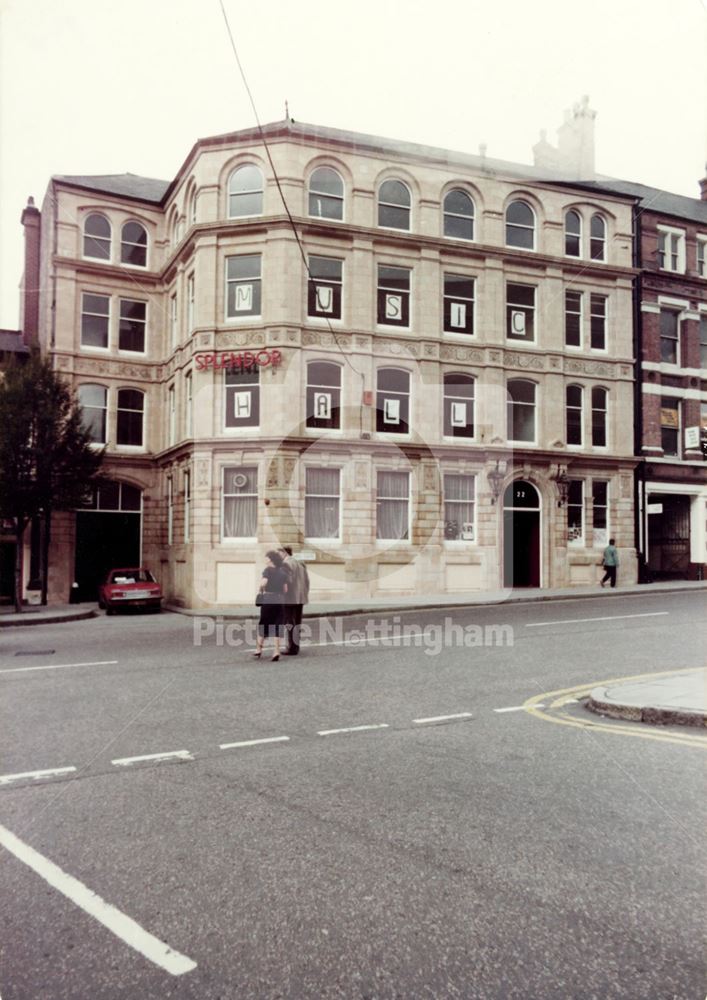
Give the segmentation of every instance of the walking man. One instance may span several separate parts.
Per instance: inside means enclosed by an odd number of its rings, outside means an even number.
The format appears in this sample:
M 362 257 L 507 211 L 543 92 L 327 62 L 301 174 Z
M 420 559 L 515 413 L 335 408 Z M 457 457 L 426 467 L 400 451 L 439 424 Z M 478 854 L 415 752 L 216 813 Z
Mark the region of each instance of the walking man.
M 610 581 L 611 587 L 615 589 L 616 583 L 617 569 L 619 565 L 619 559 L 618 552 L 615 546 L 615 539 L 611 538 L 608 545 L 604 550 L 602 563 L 605 570 L 605 574 L 600 583 L 603 589 L 607 581 Z
M 284 564 L 289 574 L 288 585 L 285 608 L 285 627 L 287 642 L 286 655 L 297 655 L 300 650 L 300 637 L 303 609 L 304 605 L 308 602 L 310 581 L 306 565 L 293 557 L 291 546 L 284 546 L 281 551 L 285 557 Z

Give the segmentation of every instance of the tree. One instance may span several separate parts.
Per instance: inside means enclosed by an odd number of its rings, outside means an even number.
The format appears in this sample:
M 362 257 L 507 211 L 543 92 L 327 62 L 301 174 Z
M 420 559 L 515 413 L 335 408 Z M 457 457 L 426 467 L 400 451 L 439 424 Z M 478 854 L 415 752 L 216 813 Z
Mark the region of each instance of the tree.
M 15 609 L 21 611 L 23 564 L 23 536 L 31 519 L 42 517 L 45 529 L 43 598 L 46 602 L 46 574 L 51 511 L 72 509 L 83 504 L 101 466 L 104 452 L 91 445 L 91 435 L 83 424 L 82 411 L 70 387 L 52 367 L 50 360 L 34 350 L 25 362 L 11 361 L 0 380 L 0 517 L 13 520 L 17 545 L 15 571 Z

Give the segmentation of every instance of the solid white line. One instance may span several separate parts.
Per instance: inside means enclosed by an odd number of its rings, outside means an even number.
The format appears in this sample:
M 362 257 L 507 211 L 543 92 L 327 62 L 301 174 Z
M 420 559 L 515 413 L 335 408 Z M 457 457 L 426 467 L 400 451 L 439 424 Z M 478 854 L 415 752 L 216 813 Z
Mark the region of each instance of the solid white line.
M 225 749 L 245 747 L 284 741 L 289 741 L 290 737 L 286 736 L 278 736 L 280 737 L 265 738 L 249 740 L 219 745 L 219 748 L 223 750 Z
M 11 668 L 0 671 L 0 675 L 9 673 L 68 668 L 75 667 L 80 667 L 104 665 L 114 665 L 119 662 L 115 660 L 109 661 L 97 661 L 81 663 L 63 664 L 57 664 L 19 668 Z
M 472 718 L 472 712 L 462 712 L 462 713 L 433 717 L 413 719 L 413 723 L 418 724 L 423 724 L 465 718 Z
M 173 949 L 141 927 L 138 923 L 104 900 L 74 877 L 64 872 L 61 868 L 26 844 L 0 824 L 0 844 L 71 901 L 97 920 L 124 942 L 170 974 L 177 976 L 195 969 L 196 963 Z
M 521 711 L 525 710 L 525 706 L 516 706 L 514 707 L 507 707 L 503 708 L 493 709 L 494 712 L 499 713 L 507 713 L 512 712 Z M 544 704 L 538 704 L 533 707 L 540 708 L 545 708 Z
M 138 762 L 146 761 L 174 759 L 195 760 L 190 752 L 186 750 L 176 751 L 131 757 L 111 760 L 111 763 L 118 766 L 127 765 Z
M 370 724 L 351 727 L 319 731 L 317 734 L 321 736 L 369 730 L 373 730 L 385 728 L 389 728 L 389 724 Z
M 0 784 L 5 784 L 17 780 L 28 778 L 38 779 L 76 771 L 76 767 L 66 767 L 26 772 L 0 776 Z
M 588 618 L 569 620 L 563 620 L 534 623 L 526 623 L 526 627 L 538 627 L 556 625 L 580 623 L 593 622 L 599 622 L 622 619 L 659 616 L 669 615 L 669 612 L 656 612 L 654 613 L 643 613 L 624 615 L 611 616 Z

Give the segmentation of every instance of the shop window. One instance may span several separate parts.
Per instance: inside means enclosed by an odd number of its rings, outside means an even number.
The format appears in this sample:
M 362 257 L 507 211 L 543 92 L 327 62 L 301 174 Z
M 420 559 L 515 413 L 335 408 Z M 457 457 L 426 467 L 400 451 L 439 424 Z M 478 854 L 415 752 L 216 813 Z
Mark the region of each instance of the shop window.
M 380 540 L 409 540 L 410 536 L 409 472 L 386 471 L 377 473 L 376 518 L 376 538 Z
M 581 217 L 576 211 L 572 210 L 565 213 L 565 255 L 573 257 L 581 257 Z
M 581 386 L 571 385 L 566 387 L 566 434 L 568 446 L 581 446 L 583 442 L 583 390 Z
M 455 189 L 450 191 L 445 195 L 443 207 L 443 228 L 444 236 L 457 239 L 474 240 L 474 203 L 471 197 L 463 190 Z
M 315 256 L 310 256 L 308 260 L 309 277 L 308 284 L 308 316 L 332 319 L 341 319 L 342 313 L 342 283 L 343 261 L 339 259 Z
M 406 371 L 390 368 L 383 368 L 378 370 L 377 379 L 376 412 L 376 430 L 380 432 L 398 434 L 409 434 L 410 374 Z
M 475 281 L 472 277 L 444 273 L 443 328 L 445 332 L 473 335 L 474 331 L 474 313 Z
M 344 183 L 337 171 L 330 167 L 319 167 L 312 172 L 309 185 L 309 215 L 314 217 L 337 220 L 343 220 L 344 211 Z
M 535 325 L 536 291 L 535 286 L 523 284 L 507 283 L 506 292 L 507 339 L 511 340 L 529 342 L 535 342 Z
M 257 427 L 259 423 L 260 397 L 260 369 L 255 366 L 247 369 L 229 369 L 224 372 L 225 388 L 225 428 L 230 429 L 245 427 Z
M 88 384 L 83 384 L 78 387 L 78 399 L 82 412 L 83 425 L 89 434 L 92 442 L 99 444 L 105 444 L 107 440 L 107 389 L 103 386 Z
M 604 547 L 608 544 L 609 534 L 609 507 L 608 503 L 609 491 L 609 485 L 607 481 L 599 480 L 593 480 L 592 485 L 593 529 L 593 546 L 598 547 Z
M 377 324 L 401 327 L 410 327 L 410 303 L 411 273 L 410 269 L 383 265 L 378 265 L 377 306 Z
M 592 402 L 592 443 L 593 447 L 606 447 L 607 443 L 607 421 L 608 393 L 606 389 L 596 386 L 592 388 L 591 398 Z
M 329 362 L 314 361 L 307 364 L 307 392 L 306 403 L 307 407 L 306 426 L 310 428 L 339 429 L 341 425 L 341 381 L 342 375 L 340 366 Z
M 83 293 L 82 298 L 81 331 L 81 346 L 85 347 L 107 349 L 109 345 L 110 304 L 110 296 L 88 293 Z
M 259 167 L 253 164 L 248 164 L 237 167 L 230 176 L 228 188 L 228 212 L 229 218 L 238 218 L 263 215 L 263 192 L 264 188 L 263 175 Z
M 338 539 L 340 535 L 340 469 L 307 468 L 305 478 L 305 537 L 311 539 Z
M 506 227 L 506 246 L 532 250 L 535 246 L 535 215 L 532 209 L 525 201 L 514 201 L 508 206 L 505 217 Z
M 223 470 L 222 538 L 227 539 L 245 538 L 252 539 L 257 537 L 258 476 L 256 467 L 228 467 Z
M 226 258 L 226 317 L 230 319 L 246 318 L 261 315 L 261 254 L 230 257 Z
M 567 508 L 568 540 L 568 544 L 572 546 L 584 546 L 584 483 L 580 480 L 570 480 L 568 485 Z
M 147 233 L 145 227 L 133 220 L 123 225 L 121 233 L 121 263 L 144 268 L 147 264 Z
M 449 541 L 475 541 L 475 492 L 476 480 L 473 475 L 465 475 L 445 474 L 443 478 L 444 492 L 444 538 Z
M 143 447 L 144 415 L 145 400 L 143 392 L 138 389 L 118 389 L 117 398 L 117 417 L 116 444 L 122 446 Z
M 121 299 L 119 305 L 119 331 L 118 344 L 119 350 L 145 354 L 146 314 L 146 302 L 128 299 Z
M 107 217 L 94 213 L 87 216 L 84 224 L 83 243 L 83 257 L 107 261 L 111 260 L 111 227 Z
M 410 192 L 407 186 L 400 180 L 391 179 L 383 182 L 379 188 L 378 201 L 378 226 L 405 231 L 410 231 L 411 199 Z
M 510 380 L 507 385 L 508 396 L 507 407 L 507 435 L 509 441 L 534 443 L 536 435 L 536 385 L 526 380 Z
M 474 438 L 474 421 L 475 383 L 473 377 L 460 373 L 445 373 L 444 378 L 444 425 L 443 430 L 444 436 Z

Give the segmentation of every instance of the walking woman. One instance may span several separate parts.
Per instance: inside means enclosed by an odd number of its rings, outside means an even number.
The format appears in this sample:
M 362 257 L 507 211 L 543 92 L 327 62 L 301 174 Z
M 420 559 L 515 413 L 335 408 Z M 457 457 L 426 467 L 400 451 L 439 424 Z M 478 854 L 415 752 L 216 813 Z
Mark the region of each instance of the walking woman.
M 284 634 L 285 611 L 284 607 L 288 576 L 283 564 L 283 556 L 278 552 L 273 550 L 266 553 L 266 563 L 260 583 L 260 591 L 262 598 L 256 648 L 252 655 L 259 659 L 262 653 L 265 639 L 269 637 L 274 638 L 274 654 L 271 658 L 271 663 L 280 659 L 280 640 Z

